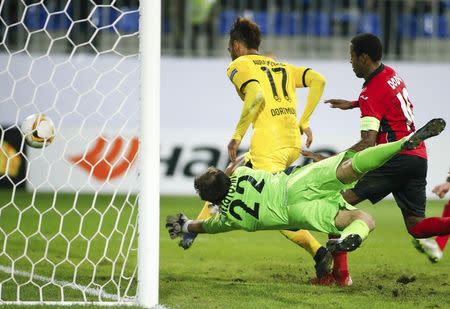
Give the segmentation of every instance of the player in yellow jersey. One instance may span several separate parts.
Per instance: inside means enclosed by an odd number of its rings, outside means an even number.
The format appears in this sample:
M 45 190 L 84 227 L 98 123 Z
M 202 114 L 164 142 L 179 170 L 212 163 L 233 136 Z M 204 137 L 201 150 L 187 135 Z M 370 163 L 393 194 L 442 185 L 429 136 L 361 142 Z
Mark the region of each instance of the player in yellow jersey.
M 253 123 L 253 132 L 249 150 L 245 155 L 244 164 L 255 169 L 268 171 L 273 173 L 282 171 L 298 159 L 301 151 L 301 133 L 306 135 L 306 147 L 310 146 L 313 140 L 312 130 L 309 126 L 309 120 L 322 94 L 325 84 L 325 78 L 319 73 L 309 68 L 295 66 L 290 64 L 279 62 L 258 53 L 260 42 L 260 31 L 258 25 L 247 19 L 238 17 L 230 30 L 229 51 L 233 62 L 228 66 L 227 74 L 244 103 L 241 115 L 228 146 L 228 151 L 231 163 L 235 165 L 238 147 L 249 126 Z M 330 269 L 332 257 L 326 249 L 307 231 L 281 231 L 285 236 L 305 249 L 312 255 L 316 263 L 316 273 L 318 277 L 324 276 Z M 296 88 L 309 87 L 309 92 L 304 110 L 298 122 L 297 113 Z M 186 249 L 190 247 L 196 235 L 188 234 L 181 240 L 180 245 Z M 208 203 L 197 218 L 202 219 L 209 217 Z

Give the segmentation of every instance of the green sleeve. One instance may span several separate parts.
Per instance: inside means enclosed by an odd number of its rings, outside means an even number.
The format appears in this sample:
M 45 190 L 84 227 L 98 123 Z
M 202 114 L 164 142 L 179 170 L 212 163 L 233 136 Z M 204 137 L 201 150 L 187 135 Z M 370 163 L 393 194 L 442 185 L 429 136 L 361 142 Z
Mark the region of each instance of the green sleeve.
M 221 215 L 217 215 L 206 219 L 203 223 L 203 228 L 206 233 L 211 234 L 222 233 L 231 231 L 240 229 L 239 228 L 239 227 L 232 225 L 231 226 L 231 222 Z

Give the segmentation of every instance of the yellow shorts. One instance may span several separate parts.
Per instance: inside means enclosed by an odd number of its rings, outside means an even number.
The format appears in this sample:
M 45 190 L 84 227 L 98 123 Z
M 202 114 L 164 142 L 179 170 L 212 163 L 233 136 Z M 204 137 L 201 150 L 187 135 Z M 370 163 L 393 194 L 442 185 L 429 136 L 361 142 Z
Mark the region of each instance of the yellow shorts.
M 245 162 L 250 161 L 254 169 L 259 170 L 263 170 L 274 173 L 282 171 L 288 167 L 297 160 L 300 154 L 301 148 L 282 148 L 273 151 L 269 153 L 260 153 L 251 150 L 245 154 Z

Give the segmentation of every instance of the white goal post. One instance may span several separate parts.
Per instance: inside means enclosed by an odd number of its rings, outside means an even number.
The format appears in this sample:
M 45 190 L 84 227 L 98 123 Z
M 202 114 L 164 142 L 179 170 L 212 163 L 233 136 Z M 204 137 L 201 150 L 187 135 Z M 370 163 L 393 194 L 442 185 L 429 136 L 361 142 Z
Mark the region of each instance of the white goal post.
M 0 3 L 0 304 L 43 304 L 138 305 L 148 308 L 158 307 L 159 265 L 159 223 L 160 74 L 161 0 L 85 0 L 81 1 L 63 0 L 5 0 Z M 52 143 L 43 148 L 32 148 L 26 144 L 21 127 L 23 120 L 33 114 L 44 114 L 53 121 L 56 133 Z
M 159 270 L 159 206 L 160 144 L 160 56 L 161 1 L 145 1 L 141 0 L 140 39 L 141 79 L 141 111 L 142 115 L 141 130 L 141 169 L 142 175 L 139 216 L 139 241 L 138 267 L 139 271 L 138 292 L 139 303 L 144 306 L 151 307 L 158 304 Z

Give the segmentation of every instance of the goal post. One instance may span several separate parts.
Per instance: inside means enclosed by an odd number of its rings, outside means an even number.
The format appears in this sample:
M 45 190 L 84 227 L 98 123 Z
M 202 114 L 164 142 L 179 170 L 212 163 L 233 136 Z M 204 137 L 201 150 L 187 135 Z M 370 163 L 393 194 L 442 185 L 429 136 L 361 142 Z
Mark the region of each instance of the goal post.
M 159 279 L 159 203 L 160 135 L 160 50 L 161 1 L 141 1 L 140 11 L 141 15 L 140 22 L 140 49 L 141 71 L 141 144 L 140 156 L 142 177 L 139 207 L 139 244 L 138 267 L 139 271 L 138 286 L 138 295 L 139 303 L 147 308 L 158 304 Z
M 161 4 L 159 0 L 124 1 L 70 0 L 22 1 L 4 0 L 0 5 L 0 304 L 61 304 L 138 305 L 148 308 L 158 307 L 159 265 L 159 148 L 160 143 L 159 130 Z M 56 133 L 52 143 L 43 148 L 33 148 L 26 144 L 21 127 L 24 119 L 33 114 L 44 114 L 53 121 Z

